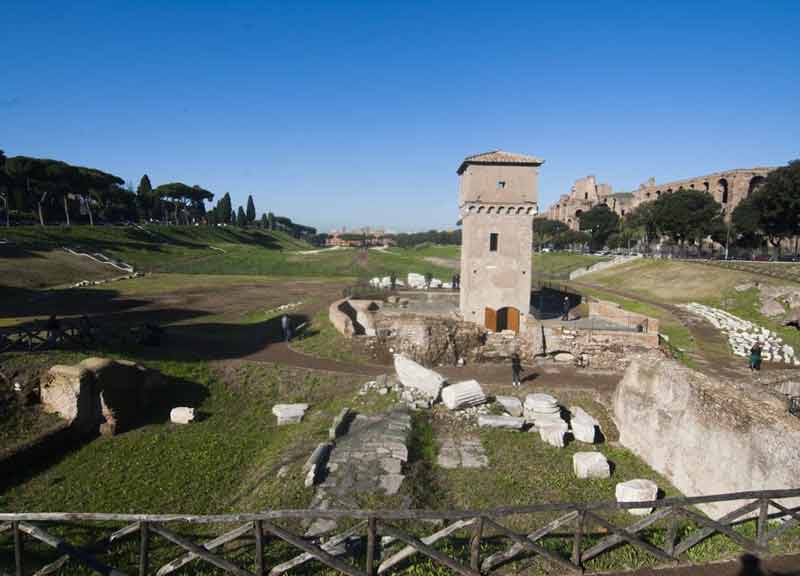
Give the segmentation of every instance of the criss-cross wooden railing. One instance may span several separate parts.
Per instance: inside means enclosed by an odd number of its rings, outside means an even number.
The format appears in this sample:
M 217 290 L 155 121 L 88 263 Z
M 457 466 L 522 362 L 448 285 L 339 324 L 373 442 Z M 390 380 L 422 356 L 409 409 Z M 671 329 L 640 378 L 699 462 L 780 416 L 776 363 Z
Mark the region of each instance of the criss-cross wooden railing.
M 637 503 L 599 502 L 544 504 L 483 510 L 447 511 L 411 510 L 288 510 L 238 514 L 208 515 L 77 513 L 0 513 L 0 535 L 12 535 L 14 566 L 17 576 L 30 573 L 40 576 L 55 573 L 70 560 L 79 562 L 102 574 L 120 575 L 125 573 L 105 563 L 100 556 L 114 544 L 138 534 L 137 573 L 165 576 L 194 561 L 204 561 L 226 572 L 242 576 L 263 575 L 278 576 L 313 559 L 338 572 L 352 576 L 374 576 L 408 563 L 417 554 L 460 575 L 471 576 L 490 573 L 524 555 L 538 557 L 563 572 L 583 573 L 586 563 L 620 546 L 633 545 L 664 563 L 678 562 L 691 549 L 715 533 L 726 537 L 745 550 L 760 555 L 769 554 L 771 541 L 800 524 L 800 488 L 744 492 L 696 497 L 676 497 Z M 45 526 L 66 523 L 124 524 L 122 528 L 91 544 L 79 547 L 45 530 Z M 324 540 L 301 536 L 280 523 L 303 523 L 322 518 L 350 523 L 349 528 Z M 25 540 L 32 539 L 58 550 L 59 558 L 34 572 L 25 571 Z M 213 525 L 237 524 L 235 528 L 200 544 L 171 526 L 178 524 Z M 254 554 L 245 568 L 220 553 L 222 547 L 242 538 L 254 542 Z M 181 554 L 154 570 L 152 548 L 154 536 L 179 548 Z M 521 532 L 511 527 L 514 519 L 547 513 L 551 519 L 538 528 Z M 268 567 L 264 557 L 271 543 L 280 541 L 297 551 Z M 715 520 L 697 511 L 697 505 L 739 503 L 734 510 Z M 651 513 L 623 526 L 608 517 L 632 508 L 653 508 Z M 448 553 L 435 544 L 458 533 L 462 534 L 460 553 Z M 446 526 L 422 538 L 414 533 L 430 521 L 446 522 Z M 754 538 L 734 526 L 746 520 L 756 523 Z M 481 545 L 491 540 L 494 552 L 481 559 Z M 550 539 L 572 542 L 567 548 L 548 545 Z M 662 526 L 658 545 L 651 540 L 654 526 Z

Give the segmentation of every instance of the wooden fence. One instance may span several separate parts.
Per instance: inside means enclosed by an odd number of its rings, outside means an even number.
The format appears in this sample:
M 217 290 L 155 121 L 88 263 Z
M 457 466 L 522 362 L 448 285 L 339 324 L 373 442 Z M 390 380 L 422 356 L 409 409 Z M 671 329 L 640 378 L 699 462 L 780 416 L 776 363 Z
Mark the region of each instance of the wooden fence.
M 492 573 L 506 563 L 524 556 L 541 558 L 562 573 L 583 573 L 585 563 L 623 545 L 635 546 L 661 562 L 674 563 L 685 557 L 687 552 L 713 534 L 721 534 L 745 550 L 761 556 L 770 553 L 770 542 L 800 522 L 800 509 L 778 501 L 800 497 L 800 489 L 783 489 L 692 497 L 667 498 L 651 502 L 628 503 L 606 502 L 547 504 L 470 511 L 370 510 L 289 510 L 239 514 L 208 515 L 73 513 L 0 513 L 0 535 L 12 535 L 16 576 L 25 574 L 25 539 L 34 539 L 58 550 L 59 558 L 34 572 L 38 576 L 54 573 L 72 559 L 104 575 L 120 575 L 125 573 L 105 563 L 100 556 L 121 540 L 138 535 L 138 574 L 165 576 L 192 562 L 205 561 L 227 573 L 245 576 L 254 574 L 221 555 L 222 546 L 245 537 L 254 544 L 255 574 L 276 576 L 313 560 L 339 573 L 355 576 L 372 576 L 386 572 L 419 554 L 452 572 L 466 576 Z M 123 524 L 121 528 L 88 546 L 78 547 L 45 530 L 46 526 L 66 523 Z M 323 541 L 300 536 L 280 524 L 289 521 L 307 521 L 324 518 L 354 523 L 346 530 Z M 199 544 L 171 527 L 182 523 L 218 526 L 237 525 L 219 536 Z M 155 536 L 179 549 L 180 555 L 153 571 L 151 545 Z M 510 518 L 544 513 L 554 517 L 535 530 L 522 532 L 509 528 Z M 298 554 L 268 568 L 264 555 L 272 542 L 288 543 Z M 737 501 L 742 504 L 716 521 L 695 510 L 696 505 Z M 652 512 L 624 526 L 617 526 L 603 514 L 619 514 L 619 510 L 653 507 Z M 467 537 L 460 553 L 448 554 L 434 544 L 458 533 Z M 397 524 L 411 525 L 415 531 L 432 519 L 447 524 L 428 536 L 420 537 Z M 755 516 L 756 534 L 751 538 L 734 529 L 734 524 Z M 665 526 L 663 542 L 657 545 L 649 540 L 645 531 L 657 524 Z M 500 545 L 496 552 L 481 559 L 481 543 L 489 538 Z M 569 552 L 547 544 L 548 538 L 570 539 Z M 341 547 L 345 541 L 359 541 L 359 547 Z M 690 526 L 679 531 L 679 522 Z
M 49 328 L 46 322 L 41 321 L 30 324 L 0 330 L 0 353 L 13 350 L 28 351 L 36 351 L 46 349 L 83 349 L 101 346 L 116 346 L 138 344 L 145 344 L 154 338 L 160 343 L 164 329 L 150 324 L 116 326 L 112 325 L 90 325 L 88 320 L 76 319 L 61 319 L 57 328 Z

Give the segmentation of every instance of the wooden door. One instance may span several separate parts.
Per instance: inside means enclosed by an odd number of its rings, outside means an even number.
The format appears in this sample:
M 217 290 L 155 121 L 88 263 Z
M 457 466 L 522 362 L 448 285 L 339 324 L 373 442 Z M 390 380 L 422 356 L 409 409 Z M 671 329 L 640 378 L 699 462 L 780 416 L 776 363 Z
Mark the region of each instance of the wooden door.
M 513 307 L 509 307 L 507 310 L 508 325 L 508 329 L 512 330 L 515 334 L 519 334 L 520 316 L 519 310 Z
M 497 312 L 493 309 L 486 307 L 485 310 L 485 327 L 489 330 L 496 332 L 497 330 Z

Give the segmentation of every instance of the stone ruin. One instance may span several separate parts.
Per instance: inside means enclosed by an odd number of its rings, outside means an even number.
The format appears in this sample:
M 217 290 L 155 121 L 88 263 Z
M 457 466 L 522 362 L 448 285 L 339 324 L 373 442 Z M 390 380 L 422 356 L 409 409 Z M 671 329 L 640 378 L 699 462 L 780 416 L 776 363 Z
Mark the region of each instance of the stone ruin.
M 384 414 L 369 416 L 358 414 L 352 415 L 347 411 L 340 414 L 331 427 L 332 441 L 320 444 L 312 454 L 304 467 L 306 474 L 306 486 L 316 485 L 316 491 L 311 504 L 314 509 L 343 508 L 359 508 L 359 498 L 373 494 L 396 495 L 404 481 L 403 466 L 408 460 L 408 437 L 411 430 L 411 417 L 407 410 L 396 409 Z M 318 519 L 308 526 L 306 535 L 310 537 L 331 531 L 336 528 L 336 520 Z
M 789 412 L 787 399 L 777 391 L 752 379 L 729 380 L 703 374 L 655 352 L 634 358 L 617 388 L 613 402 L 614 417 L 620 436 L 620 443 L 636 454 L 655 470 L 663 474 L 685 495 L 694 496 L 764 489 L 794 488 L 800 473 L 800 420 Z M 735 502 L 721 502 L 700 506 L 705 512 L 716 519 L 740 505 Z M 798 377 L 774 382 L 774 388 L 792 390 Z M 800 502 L 784 501 L 783 506 L 795 507 Z
M 338 331 L 349 338 L 360 338 L 378 359 L 385 360 L 399 352 L 419 363 L 429 366 L 500 362 L 507 362 L 513 353 L 518 353 L 524 363 L 534 363 L 549 359 L 561 365 L 574 365 L 623 372 L 631 355 L 659 347 L 659 323 L 657 319 L 625 311 L 613 303 L 593 300 L 589 303 L 587 316 L 567 322 L 555 320 L 536 321 L 530 314 L 520 325 L 518 331 L 508 330 L 494 331 L 462 318 L 457 306 L 457 293 L 432 291 L 417 293 L 402 293 L 372 300 L 344 299 L 334 302 L 329 309 L 329 318 Z
M 154 391 L 163 381 L 160 374 L 129 361 L 98 358 L 89 358 L 74 366 L 54 365 L 43 376 L 40 384 L 42 405 L 46 412 L 55 413 L 68 421 L 73 429 L 81 433 L 99 433 L 103 435 L 113 435 L 130 429 L 140 422 L 147 409 Z

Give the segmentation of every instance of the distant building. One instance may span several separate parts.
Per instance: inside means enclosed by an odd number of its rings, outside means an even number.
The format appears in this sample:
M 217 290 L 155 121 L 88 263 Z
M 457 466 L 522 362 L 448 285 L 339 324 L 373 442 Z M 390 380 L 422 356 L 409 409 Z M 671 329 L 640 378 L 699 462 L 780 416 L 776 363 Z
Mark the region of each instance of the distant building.
M 330 232 L 326 241 L 326 246 L 354 247 L 369 246 L 387 246 L 394 245 L 394 241 L 388 237 L 383 229 L 372 229 L 368 227 L 360 229 L 348 230 L 344 228 Z
M 523 324 L 530 310 L 532 245 L 532 224 L 538 208 L 538 168 L 544 161 L 531 156 L 497 151 L 466 157 L 457 170 L 459 177 L 459 205 L 462 227 L 460 308 L 463 319 L 485 325 L 487 329 L 498 332 L 508 328 L 519 334 L 521 315 Z
M 744 169 L 734 169 L 686 179 L 660 183 L 651 178 L 633 192 L 614 193 L 609 184 L 597 184 L 595 176 L 590 175 L 576 181 L 568 194 L 564 194 L 545 213 L 548 219 L 561 221 L 572 229 L 578 230 L 580 215 L 598 204 L 606 204 L 621 217 L 643 202 L 655 200 L 663 194 L 667 194 L 683 188 L 707 191 L 721 204 L 728 219 L 735 207 L 763 183 L 767 175 L 774 168 L 762 167 Z

